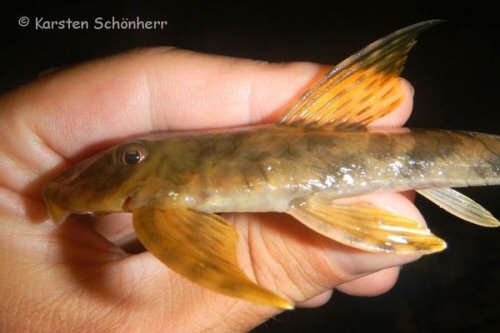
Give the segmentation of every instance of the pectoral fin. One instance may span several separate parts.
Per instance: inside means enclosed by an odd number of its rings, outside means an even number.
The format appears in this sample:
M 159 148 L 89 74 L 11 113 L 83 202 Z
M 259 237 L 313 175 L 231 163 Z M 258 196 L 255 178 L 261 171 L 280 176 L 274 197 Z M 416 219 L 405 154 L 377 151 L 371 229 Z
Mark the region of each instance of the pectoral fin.
M 193 210 L 186 207 L 170 207 L 166 208 L 150 207 L 144 207 L 133 211 L 134 228 L 141 243 L 155 256 L 171 269 L 198 284 L 223 294 L 271 306 L 287 309 L 293 308 L 293 304 L 260 287 L 246 277 L 237 265 L 236 250 L 237 232 L 226 223 L 224 219 L 217 215 Z
M 308 227 L 325 236 L 346 245 L 372 252 L 382 252 L 400 254 L 427 254 L 443 250 L 446 246 L 445 242 L 431 233 L 429 229 L 412 220 L 369 204 L 342 205 L 330 204 L 316 198 L 311 198 L 294 205 L 288 212 Z
M 426 189 L 419 189 L 417 192 L 450 213 L 466 221 L 485 227 L 499 227 L 500 223 L 490 212 L 474 201 L 466 196 L 451 188 L 430 188 Z

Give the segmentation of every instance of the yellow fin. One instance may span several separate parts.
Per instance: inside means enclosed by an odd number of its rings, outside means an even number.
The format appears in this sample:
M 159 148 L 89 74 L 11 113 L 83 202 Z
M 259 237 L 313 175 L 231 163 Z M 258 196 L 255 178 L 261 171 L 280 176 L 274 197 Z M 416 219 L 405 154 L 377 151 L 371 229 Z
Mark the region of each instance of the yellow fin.
M 428 28 L 440 22 L 440 20 L 432 20 L 416 24 L 397 31 L 373 43 L 346 59 L 335 67 L 318 83 L 301 97 L 281 118 L 278 123 L 284 125 L 297 125 L 318 126 L 329 125 L 338 128 L 361 128 L 395 110 L 403 98 L 400 82 L 397 77 L 402 70 L 407 53 L 415 43 L 415 37 Z
M 446 242 L 432 234 L 429 229 L 412 220 L 369 204 L 342 205 L 330 204 L 316 198 L 311 198 L 296 204 L 287 212 L 304 224 L 322 235 L 346 245 L 372 252 L 382 252 L 400 254 L 426 254 L 440 251 L 446 248 Z
M 133 221 L 135 230 L 139 239 L 146 249 L 159 259 L 171 269 L 194 282 L 220 293 L 258 303 L 285 309 L 292 309 L 294 304 L 257 285 L 245 276 L 238 266 L 235 252 L 237 237 L 236 231 L 231 227 L 218 215 L 193 210 L 186 207 L 177 207 L 159 208 L 150 206 L 133 210 Z
M 450 188 L 429 188 L 427 189 L 422 189 L 416 190 L 417 192 L 443 209 L 456 216 L 466 221 L 485 227 L 499 227 L 500 223 L 492 214 L 480 205 L 471 199 L 455 190 Z

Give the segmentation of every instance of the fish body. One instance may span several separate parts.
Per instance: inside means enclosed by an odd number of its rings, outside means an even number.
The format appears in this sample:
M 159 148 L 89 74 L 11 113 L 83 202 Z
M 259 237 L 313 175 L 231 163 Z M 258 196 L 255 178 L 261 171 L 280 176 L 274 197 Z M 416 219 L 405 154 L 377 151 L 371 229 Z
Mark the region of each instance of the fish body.
M 431 253 L 445 249 L 445 242 L 416 222 L 368 204 L 339 204 L 334 200 L 379 191 L 401 191 L 413 189 L 451 213 L 469 222 L 488 227 L 498 227 L 499 221 L 478 204 L 450 188 L 500 184 L 500 136 L 470 132 L 423 129 L 404 129 L 368 130 L 367 125 L 395 109 L 402 99 L 397 76 L 416 35 L 438 22 L 428 21 L 398 31 L 370 45 L 338 65 L 288 110 L 276 124 L 225 130 L 213 130 L 183 133 L 162 133 L 145 136 L 114 147 L 75 166 L 47 183 L 44 190 L 44 198 L 54 221 L 61 222 L 71 213 L 88 214 L 128 211 L 133 213 L 135 231 L 143 245 L 170 268 L 199 284 L 225 294 L 264 304 L 291 309 L 292 304 L 249 280 L 238 267 L 235 254 L 236 232 L 216 212 L 283 212 L 291 215 L 308 227 L 334 240 L 363 250 L 399 254 Z
M 425 129 L 401 129 L 381 131 L 346 131 L 270 125 L 240 129 L 227 132 L 213 131 L 184 134 L 163 134 L 132 141 L 111 152 L 114 156 L 106 163 L 83 169 L 77 180 L 64 175 L 53 182 L 65 188 L 56 199 L 64 206 L 75 206 L 74 198 L 83 203 L 82 213 L 86 213 L 94 202 L 104 202 L 113 192 L 125 194 L 133 200 L 128 202 L 129 208 L 145 205 L 159 197 L 169 198 L 173 202 L 180 201 L 189 207 L 207 212 L 286 212 L 294 201 L 307 196 L 318 195 L 328 199 L 335 199 L 379 191 L 397 191 L 433 187 L 457 187 L 500 184 L 500 137 L 481 133 Z M 150 156 L 139 168 L 125 167 L 122 173 L 116 173 L 116 161 L 122 160 L 125 151 L 140 147 Z M 97 173 L 103 181 L 115 183 L 102 184 L 106 191 L 94 191 Z M 136 185 L 130 189 L 121 185 L 128 183 Z M 82 197 L 84 193 L 89 193 L 88 201 Z

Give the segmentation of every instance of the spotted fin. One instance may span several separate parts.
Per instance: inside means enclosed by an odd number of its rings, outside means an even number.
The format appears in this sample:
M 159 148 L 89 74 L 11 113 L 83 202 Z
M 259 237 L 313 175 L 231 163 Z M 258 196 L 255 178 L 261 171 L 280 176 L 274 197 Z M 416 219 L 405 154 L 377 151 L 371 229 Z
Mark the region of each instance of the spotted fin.
M 429 229 L 412 220 L 369 204 L 338 205 L 325 202 L 317 198 L 309 198 L 292 206 L 288 213 L 313 230 L 340 243 L 367 251 L 400 254 L 427 254 L 437 252 L 446 248 L 446 242 L 432 234 Z
M 171 269 L 192 281 L 220 293 L 258 303 L 285 309 L 292 309 L 294 304 L 257 285 L 245 276 L 237 265 L 236 251 L 237 232 L 227 224 L 225 220 L 216 214 L 211 214 L 193 210 L 185 207 L 176 207 L 160 208 L 151 206 L 137 209 L 133 211 L 133 222 L 135 230 L 139 239 L 146 249 L 159 259 Z
M 408 52 L 415 43 L 415 39 L 420 33 L 441 21 L 437 20 L 430 20 L 410 26 L 395 32 L 373 43 L 346 59 L 335 67 L 318 83 L 301 97 L 281 118 L 278 123 L 284 125 L 296 125 L 319 126 L 328 125 L 338 128 L 363 128 L 370 123 L 394 111 L 403 99 L 403 95 L 398 76 L 402 70 Z
M 451 188 L 429 188 L 427 189 L 419 189 L 417 192 L 440 207 L 452 214 L 466 221 L 485 227 L 499 227 L 500 223 L 490 212 L 474 201 L 466 196 Z

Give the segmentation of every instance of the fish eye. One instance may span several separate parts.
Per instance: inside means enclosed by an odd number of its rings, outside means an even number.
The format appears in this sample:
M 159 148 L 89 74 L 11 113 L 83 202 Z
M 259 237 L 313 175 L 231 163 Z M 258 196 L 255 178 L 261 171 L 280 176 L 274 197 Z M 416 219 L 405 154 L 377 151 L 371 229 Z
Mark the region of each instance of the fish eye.
M 144 160 L 147 156 L 147 154 L 146 150 L 142 147 L 135 145 L 131 145 L 124 148 L 121 153 L 121 160 L 123 164 L 128 165 L 134 165 L 138 164 Z

